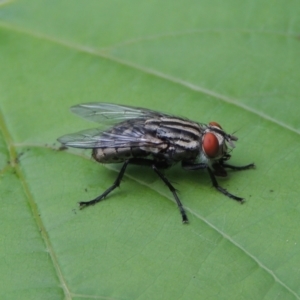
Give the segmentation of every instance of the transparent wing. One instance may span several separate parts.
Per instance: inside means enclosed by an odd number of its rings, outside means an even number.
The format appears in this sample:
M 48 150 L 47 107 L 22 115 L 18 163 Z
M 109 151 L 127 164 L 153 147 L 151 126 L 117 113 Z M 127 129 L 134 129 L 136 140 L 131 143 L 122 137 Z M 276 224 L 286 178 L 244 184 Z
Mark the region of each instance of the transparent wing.
M 96 148 L 116 148 L 139 147 L 156 147 L 164 143 L 159 139 L 154 139 L 150 137 L 146 137 L 142 136 L 140 132 L 139 133 L 132 131 L 128 134 L 118 134 L 101 130 L 102 129 L 90 129 L 86 130 L 72 134 L 66 135 L 59 138 L 58 139 L 59 142 L 68 147 L 81 148 L 89 149 Z
M 65 135 L 57 139 L 58 141 L 64 145 L 69 147 L 82 148 L 96 148 L 103 133 L 100 129 L 88 129 L 90 130 L 86 130 L 71 134 Z
M 111 125 L 120 122 L 132 119 L 143 119 L 156 117 L 165 116 L 165 114 L 143 108 L 139 108 L 108 103 L 85 103 L 87 104 L 82 104 L 71 107 L 71 111 L 76 114 L 90 121 L 99 123 Z

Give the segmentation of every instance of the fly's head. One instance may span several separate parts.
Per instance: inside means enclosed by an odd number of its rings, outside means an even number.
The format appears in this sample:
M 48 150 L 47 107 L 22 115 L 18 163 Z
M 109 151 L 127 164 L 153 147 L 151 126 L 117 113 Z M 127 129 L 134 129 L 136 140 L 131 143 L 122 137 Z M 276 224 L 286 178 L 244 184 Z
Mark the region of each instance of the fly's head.
M 232 148 L 236 147 L 233 142 L 238 140 L 238 138 L 232 135 L 226 133 L 222 128 L 217 122 L 210 122 L 206 128 L 202 137 L 202 150 L 205 155 L 210 162 L 214 169 L 216 175 L 222 176 L 226 176 L 228 174 L 222 166 L 225 161 L 229 160 L 231 156 L 229 153 L 229 149 L 226 143 Z

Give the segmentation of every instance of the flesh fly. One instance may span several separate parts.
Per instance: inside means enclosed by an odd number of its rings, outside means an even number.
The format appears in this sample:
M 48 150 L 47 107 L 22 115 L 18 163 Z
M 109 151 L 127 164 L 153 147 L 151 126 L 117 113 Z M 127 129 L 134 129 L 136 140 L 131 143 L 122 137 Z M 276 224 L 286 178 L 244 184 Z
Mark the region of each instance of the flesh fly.
M 239 170 L 245 170 L 254 167 L 253 163 L 243 166 L 234 166 L 227 163 L 231 156 L 229 152 L 238 138 L 225 132 L 219 124 L 215 122 L 204 124 L 147 109 L 106 103 L 88 103 L 71 107 L 72 112 L 88 120 L 100 123 L 105 127 L 98 129 L 91 129 L 60 137 L 58 141 L 68 147 L 92 149 L 92 157 L 99 163 L 124 163 L 114 183 L 103 193 L 94 199 L 89 201 L 79 203 L 81 208 L 95 204 L 102 200 L 120 184 L 127 166 L 131 164 L 151 167 L 158 176 L 166 185 L 174 196 L 182 217 L 183 223 L 187 223 L 188 219 L 181 202 L 174 187 L 161 171 L 172 166 L 176 163 L 181 162 L 182 167 L 187 170 L 196 170 L 203 169 L 207 170 L 213 186 L 224 195 L 239 202 L 243 202 L 243 198 L 233 195 L 219 185 L 214 175 L 226 177 L 227 173 L 226 169 Z

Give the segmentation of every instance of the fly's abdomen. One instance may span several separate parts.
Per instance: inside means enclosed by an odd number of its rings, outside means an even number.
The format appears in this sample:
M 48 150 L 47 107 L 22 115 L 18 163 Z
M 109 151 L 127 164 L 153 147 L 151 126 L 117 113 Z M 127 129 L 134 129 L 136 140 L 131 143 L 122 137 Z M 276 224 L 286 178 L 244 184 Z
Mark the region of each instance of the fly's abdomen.
M 125 161 L 131 158 L 143 158 L 164 151 L 168 148 L 168 143 L 167 143 L 156 137 L 152 134 L 148 134 L 148 132 L 144 125 L 145 120 L 128 120 L 130 121 L 125 121 L 113 127 L 109 130 L 104 132 L 99 138 L 97 146 L 94 149 L 92 155 L 95 160 L 102 163 L 116 163 Z
M 116 163 L 123 162 L 131 158 L 136 157 L 145 157 L 149 155 L 150 154 L 140 148 L 134 147 L 115 148 L 117 147 L 113 148 L 97 148 L 93 149 L 92 156 L 95 160 L 101 163 Z

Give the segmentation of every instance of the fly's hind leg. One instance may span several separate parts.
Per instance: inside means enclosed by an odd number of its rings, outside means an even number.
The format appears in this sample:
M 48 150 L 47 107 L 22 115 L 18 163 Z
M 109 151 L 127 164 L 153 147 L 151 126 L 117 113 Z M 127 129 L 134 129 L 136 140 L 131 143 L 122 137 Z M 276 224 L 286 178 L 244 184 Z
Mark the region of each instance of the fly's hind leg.
M 94 199 L 89 201 L 83 202 L 79 202 L 79 205 L 81 209 L 88 206 L 93 205 L 101 201 L 102 200 L 111 192 L 117 187 L 119 187 L 120 184 L 125 172 L 126 168 L 130 161 L 131 160 L 127 160 L 123 165 L 115 181 L 112 186 L 111 186 L 103 193 Z

